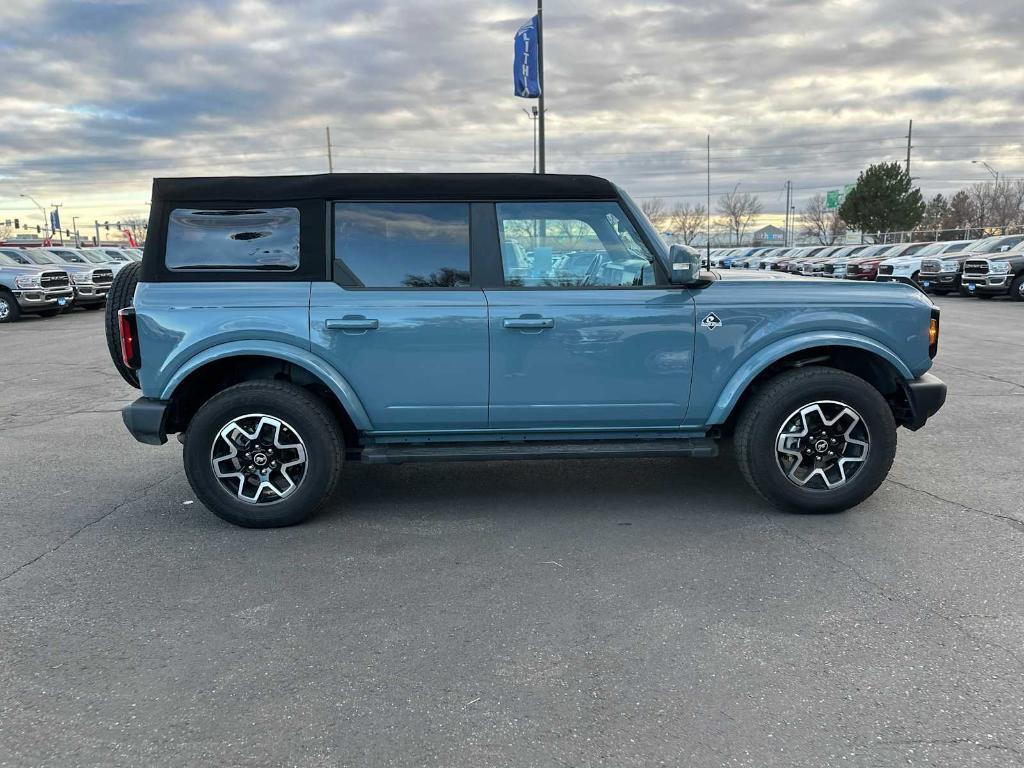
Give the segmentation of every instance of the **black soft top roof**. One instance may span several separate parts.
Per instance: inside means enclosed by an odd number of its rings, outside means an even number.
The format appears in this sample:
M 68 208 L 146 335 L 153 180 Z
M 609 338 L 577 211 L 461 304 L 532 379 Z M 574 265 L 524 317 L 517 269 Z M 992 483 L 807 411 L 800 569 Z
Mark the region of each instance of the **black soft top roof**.
M 419 173 L 380 173 L 376 174 L 329 174 L 292 176 L 161 178 L 154 179 L 152 199 L 154 203 L 165 201 L 204 201 L 271 202 L 276 200 L 339 199 L 500 200 L 565 199 L 569 200 L 612 199 L 618 197 L 617 187 L 605 179 L 587 175 L 488 173 L 433 174 Z

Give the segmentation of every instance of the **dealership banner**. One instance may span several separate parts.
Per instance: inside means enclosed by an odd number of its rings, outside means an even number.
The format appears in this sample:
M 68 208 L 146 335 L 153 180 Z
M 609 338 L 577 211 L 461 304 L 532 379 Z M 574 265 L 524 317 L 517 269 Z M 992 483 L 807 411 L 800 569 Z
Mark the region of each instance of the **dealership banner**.
M 538 17 L 534 16 L 519 29 L 515 36 L 514 59 L 514 86 L 516 96 L 524 98 L 539 98 L 541 94 L 538 54 L 539 50 Z

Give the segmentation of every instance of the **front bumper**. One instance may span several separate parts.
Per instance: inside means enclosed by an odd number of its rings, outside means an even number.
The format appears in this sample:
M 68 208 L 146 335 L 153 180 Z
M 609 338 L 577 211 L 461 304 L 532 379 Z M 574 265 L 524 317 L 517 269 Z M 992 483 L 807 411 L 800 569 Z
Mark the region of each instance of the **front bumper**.
M 941 290 L 954 290 L 960 287 L 960 273 L 922 273 L 919 278 L 921 286 L 927 291 L 938 289 Z
M 71 306 L 75 301 L 74 290 L 70 287 L 49 289 L 23 289 L 15 293 L 18 304 L 22 311 L 30 312 L 62 307 Z
M 939 411 L 945 402 L 947 394 L 947 385 L 932 374 L 927 373 L 916 379 L 902 382 L 908 406 L 908 412 L 901 420 L 901 424 L 914 432 L 925 425 L 928 419 Z
M 110 288 L 110 284 L 84 284 L 80 283 L 75 285 L 76 301 L 80 304 L 90 304 L 101 303 L 105 301 Z
M 990 274 L 986 275 L 964 275 L 962 279 L 962 285 L 971 293 L 1000 294 L 1008 293 L 1011 284 L 1014 278 L 1013 273 L 1005 273 L 997 275 Z
M 137 441 L 152 445 L 161 445 L 167 442 L 166 426 L 171 402 L 142 397 L 136 400 L 122 409 L 122 418 L 128 430 Z

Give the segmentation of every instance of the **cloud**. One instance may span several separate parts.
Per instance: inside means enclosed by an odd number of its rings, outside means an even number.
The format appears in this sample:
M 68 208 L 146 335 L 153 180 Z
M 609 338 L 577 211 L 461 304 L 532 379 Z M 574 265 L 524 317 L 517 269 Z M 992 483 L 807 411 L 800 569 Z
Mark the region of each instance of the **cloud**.
M 532 166 L 532 126 L 511 90 L 511 38 L 531 10 L 528 2 L 448 0 L 361 0 L 276 3 L 259 0 L 219 0 L 166 3 L 5 0 L 0 10 L 6 76 L 0 108 L 0 207 L 14 212 L 23 188 L 77 207 L 107 212 L 146 200 L 151 176 L 324 172 L 324 126 L 332 125 L 336 169 L 358 171 L 439 170 L 529 170 Z M 1024 100 L 1024 76 L 1016 33 L 1024 20 L 1019 0 L 885 2 L 881 0 L 724 0 L 714 3 L 626 0 L 589 0 L 585 3 L 551 3 L 546 11 L 549 171 L 595 173 L 612 177 L 636 196 L 697 197 L 704 191 L 704 136 L 712 134 L 713 188 L 758 190 L 769 210 L 781 210 L 783 184 L 792 179 L 799 199 L 853 180 L 866 163 L 903 158 L 907 120 L 914 118 L 914 170 L 926 192 L 953 190 L 979 173 L 969 160 L 983 157 L 1006 174 L 1024 173 L 1018 127 Z

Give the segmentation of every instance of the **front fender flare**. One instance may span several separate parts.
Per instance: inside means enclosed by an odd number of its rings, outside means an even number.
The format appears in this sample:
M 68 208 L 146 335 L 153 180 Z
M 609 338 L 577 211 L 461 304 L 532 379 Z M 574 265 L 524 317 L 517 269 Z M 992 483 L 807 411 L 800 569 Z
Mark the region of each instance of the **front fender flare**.
M 794 353 L 820 346 L 843 346 L 856 348 L 873 353 L 890 363 L 904 379 L 910 380 L 915 377 L 907 365 L 888 347 L 873 339 L 857 334 L 838 331 L 823 331 L 803 334 L 779 340 L 760 350 L 745 361 L 729 380 L 723 389 L 707 421 L 708 425 L 719 425 L 725 422 L 748 385 L 761 373 L 776 361 Z
M 177 369 L 164 386 L 160 395 L 160 400 L 170 400 L 178 386 L 192 373 L 207 364 L 230 357 L 257 356 L 273 358 L 286 361 L 304 369 L 321 381 L 337 398 L 351 419 L 355 427 L 361 431 L 370 431 L 372 427 L 369 417 L 354 390 L 344 377 L 324 360 L 308 351 L 285 343 L 261 340 L 244 342 L 229 342 L 206 349 L 191 358 Z

